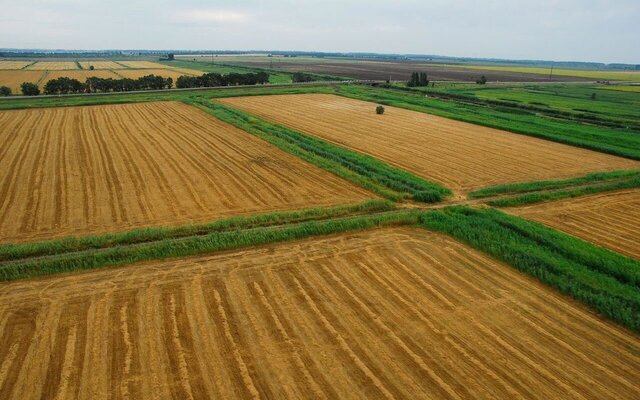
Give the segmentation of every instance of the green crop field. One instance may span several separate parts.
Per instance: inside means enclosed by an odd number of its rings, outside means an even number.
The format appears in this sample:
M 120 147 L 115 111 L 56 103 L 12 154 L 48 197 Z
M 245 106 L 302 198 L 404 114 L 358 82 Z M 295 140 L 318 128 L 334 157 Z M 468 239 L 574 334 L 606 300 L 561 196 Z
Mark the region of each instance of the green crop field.
M 550 68 L 519 66 L 507 66 L 477 65 L 452 64 L 450 67 L 473 69 L 510 72 L 533 73 L 531 74 L 569 76 L 589 78 L 596 80 L 614 80 L 640 82 L 640 72 L 636 71 L 593 70 L 579 69 L 568 69 L 554 68 L 552 73 Z

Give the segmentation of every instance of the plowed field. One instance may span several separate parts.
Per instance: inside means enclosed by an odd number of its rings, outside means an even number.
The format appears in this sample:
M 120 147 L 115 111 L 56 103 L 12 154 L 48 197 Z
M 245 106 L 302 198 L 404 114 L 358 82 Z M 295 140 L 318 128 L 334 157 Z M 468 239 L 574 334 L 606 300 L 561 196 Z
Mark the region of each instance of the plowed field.
M 304 398 L 510 399 L 634 399 L 640 391 L 640 338 L 605 321 L 533 280 L 449 238 L 425 231 L 395 228 L 309 240 L 216 255 L 0 285 L 0 399 L 107 399 Z
M 38 83 L 43 76 L 45 72 L 43 71 L 15 70 L 8 70 L 4 71 L 0 71 L 0 86 L 8 86 L 12 91 L 12 95 L 21 94 L 20 85 L 24 82 Z
M 236 214 L 295 209 L 355 202 L 374 196 L 355 186 L 283 152 L 247 133 L 224 123 L 195 108 L 175 102 L 99 106 L 49 108 L 0 112 L 0 237 L 0 241 L 22 241 L 76 234 L 108 232 L 144 226 L 171 225 L 208 220 Z
M 544 203 L 518 208 L 511 208 L 506 210 L 517 215 L 540 222 L 625 255 L 640 259 L 640 189 L 636 189 L 610 193 L 603 193 L 595 195 Z
M 483 187 L 506 183 L 577 176 L 596 171 L 640 168 L 640 162 L 634 161 L 544 140 L 394 107 L 386 107 L 384 115 L 375 115 L 375 104 L 333 95 L 315 94 L 255 96 L 220 99 L 222 103 L 237 107 L 272 121 L 373 156 L 423 177 L 442 184 L 459 193 L 464 193 Z
M 72 61 L 66 61 L 62 62 L 54 61 L 40 61 L 26 68 L 32 70 L 71 70 L 78 69 L 76 62 Z

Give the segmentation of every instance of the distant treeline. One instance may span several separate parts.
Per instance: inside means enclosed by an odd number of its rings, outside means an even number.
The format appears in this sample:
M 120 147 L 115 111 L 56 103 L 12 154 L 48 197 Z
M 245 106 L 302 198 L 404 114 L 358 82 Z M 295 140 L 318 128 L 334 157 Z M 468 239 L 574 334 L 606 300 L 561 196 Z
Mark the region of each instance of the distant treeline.
M 64 94 L 121 92 L 168 89 L 172 87 L 174 82 L 172 78 L 165 78 L 155 75 L 148 75 L 136 79 L 124 78 L 120 79 L 89 77 L 84 83 L 76 79 L 65 77 L 49 80 L 43 88 L 43 94 L 51 95 Z M 186 88 L 264 84 L 269 81 L 269 74 L 265 72 L 243 74 L 233 73 L 225 75 L 214 73 L 208 73 L 198 77 L 186 76 L 179 76 L 175 85 L 179 88 Z M 40 88 L 33 83 L 26 82 L 21 85 L 22 94 L 27 96 L 40 95 Z
M 262 71 L 255 73 L 248 73 L 244 74 L 238 73 L 231 73 L 224 75 L 217 73 L 209 73 L 199 76 L 188 76 L 184 75 L 177 78 L 176 83 L 176 88 L 191 88 L 204 87 L 227 86 L 264 84 L 269 82 L 269 73 Z

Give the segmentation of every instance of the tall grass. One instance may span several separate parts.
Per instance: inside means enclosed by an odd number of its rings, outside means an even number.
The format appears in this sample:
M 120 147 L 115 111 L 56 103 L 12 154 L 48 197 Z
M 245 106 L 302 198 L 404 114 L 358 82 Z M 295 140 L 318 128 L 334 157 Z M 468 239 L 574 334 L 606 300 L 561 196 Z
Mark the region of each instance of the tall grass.
M 199 101 L 194 103 L 218 118 L 248 132 L 256 135 L 284 150 L 390 199 L 395 200 L 405 197 L 418 201 L 431 203 L 440 201 L 451 194 L 450 190 L 432 182 L 427 181 L 408 172 L 392 167 L 385 163 L 374 158 L 330 143 L 324 140 L 306 135 L 282 126 L 274 124 L 239 110 L 217 103 Z
M 513 194 L 563 188 L 573 186 L 603 182 L 613 180 L 629 179 L 637 177 L 640 177 L 640 170 L 620 170 L 618 171 L 592 173 L 581 177 L 568 179 L 558 180 L 538 181 L 499 185 L 481 189 L 468 194 L 468 198 L 481 198 L 507 194 Z
M 549 191 L 528 193 L 513 197 L 502 198 L 487 202 L 487 204 L 496 207 L 512 207 L 542 202 L 571 198 L 598 193 L 602 192 L 636 188 L 640 187 L 640 176 L 631 176 L 630 178 L 606 183 L 587 186 Z
M 432 211 L 421 214 L 421 223 L 425 228 L 445 233 L 491 255 L 590 306 L 615 321 L 636 331 L 640 330 L 640 262 L 601 248 L 539 224 L 506 214 L 494 209 L 473 209 L 466 207 L 452 207 L 441 210 Z
M 65 238 L 40 242 L 0 245 L 0 261 L 12 260 L 96 249 L 130 245 L 154 241 L 165 240 L 221 232 L 295 223 L 307 221 L 342 217 L 351 215 L 387 211 L 394 209 L 394 204 L 384 200 L 370 200 L 357 204 L 325 208 L 316 208 L 294 211 L 275 212 L 253 215 L 232 217 L 203 224 L 197 224 L 172 227 L 158 227 L 138 229 L 118 233 Z
M 214 232 L 207 235 L 165 240 L 128 246 L 120 246 L 80 253 L 70 253 L 57 256 L 18 261 L 0 265 L 0 281 L 7 281 L 53 274 L 129 264 L 142 261 L 191 256 L 194 255 L 305 238 L 315 236 L 341 233 L 394 225 L 409 225 L 416 224 L 418 220 L 417 212 L 397 211 L 378 214 L 350 217 L 321 221 L 310 221 L 281 226 L 219 232 Z

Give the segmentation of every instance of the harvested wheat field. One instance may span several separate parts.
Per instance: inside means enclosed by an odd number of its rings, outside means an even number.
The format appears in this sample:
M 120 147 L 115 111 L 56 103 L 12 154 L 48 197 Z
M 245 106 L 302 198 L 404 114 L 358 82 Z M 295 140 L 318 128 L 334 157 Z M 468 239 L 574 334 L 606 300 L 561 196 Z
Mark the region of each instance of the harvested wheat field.
M 80 61 L 79 63 L 83 69 L 89 70 L 91 65 L 96 69 L 120 69 L 127 68 L 122 65 L 113 61 Z
M 172 67 L 158 63 L 147 61 L 117 61 L 117 63 L 125 66 L 129 68 L 140 69 L 161 69 L 170 68 Z
M 41 85 L 44 86 L 49 80 L 56 79 L 61 77 L 65 77 L 78 80 L 84 83 L 88 77 L 109 78 L 118 79 L 120 78 L 117 74 L 112 71 L 108 70 L 76 70 L 74 71 L 49 71 L 46 76 L 42 80 Z
M 604 193 L 576 198 L 543 203 L 522 207 L 505 209 L 509 212 L 550 226 L 625 255 L 640 259 L 640 189 L 633 189 L 624 191 Z
M 6 86 L 11 88 L 13 94 L 21 94 L 20 85 L 24 82 L 38 83 L 45 73 L 44 71 L 13 70 L 7 70 L 5 71 L 0 71 L 0 86 Z
M 358 187 L 282 151 L 243 131 L 222 122 L 197 109 L 178 102 L 157 102 L 118 105 L 49 108 L 0 112 L 0 182 L 0 242 L 46 239 L 68 235 L 117 231 L 146 226 L 172 225 L 204 221 L 237 214 L 296 209 L 356 202 L 375 196 Z
M 151 75 L 161 76 L 165 78 L 172 78 L 174 82 L 174 87 L 176 81 L 178 77 L 185 75 L 200 75 L 204 73 L 202 72 L 194 71 L 197 73 L 192 73 L 182 70 L 181 71 L 170 69 L 138 69 L 136 70 L 120 70 L 114 71 L 123 78 L 127 78 L 136 79 L 144 76 Z
M 0 70 L 18 70 L 23 68 L 32 63 L 31 61 L 18 61 L 4 60 L 0 60 Z
M 503 399 L 526 398 L 553 399 L 633 399 L 640 390 L 640 338 L 602 319 L 537 282 L 449 238 L 419 229 L 395 228 L 326 237 L 175 261 L 169 261 L 0 285 L 0 399 L 95 399 L 312 398 Z
M 65 61 L 61 62 L 55 61 L 39 61 L 27 67 L 26 69 L 31 70 L 71 70 L 78 69 L 76 62 L 72 61 Z
M 500 184 L 554 178 L 562 178 L 583 175 L 589 172 L 640 168 L 640 162 L 634 161 L 544 140 L 394 107 L 386 107 L 384 115 L 375 115 L 375 104 L 333 95 L 316 94 L 235 97 L 217 100 L 224 103 L 297 130 L 373 156 L 423 177 L 439 183 L 460 194 L 484 187 Z

